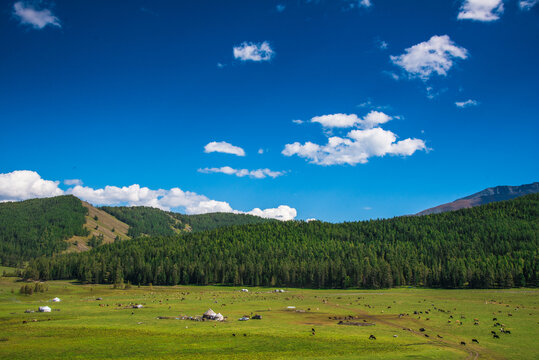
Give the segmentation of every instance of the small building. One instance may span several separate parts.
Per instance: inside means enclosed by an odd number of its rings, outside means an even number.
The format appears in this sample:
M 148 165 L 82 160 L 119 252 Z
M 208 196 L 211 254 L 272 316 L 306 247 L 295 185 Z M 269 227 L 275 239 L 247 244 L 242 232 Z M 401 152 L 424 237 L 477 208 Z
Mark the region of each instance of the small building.
M 38 309 L 39 312 L 51 312 L 51 308 L 47 306 L 40 306 Z
M 52 302 L 59 302 L 62 300 L 60 298 L 56 297 L 52 299 Z

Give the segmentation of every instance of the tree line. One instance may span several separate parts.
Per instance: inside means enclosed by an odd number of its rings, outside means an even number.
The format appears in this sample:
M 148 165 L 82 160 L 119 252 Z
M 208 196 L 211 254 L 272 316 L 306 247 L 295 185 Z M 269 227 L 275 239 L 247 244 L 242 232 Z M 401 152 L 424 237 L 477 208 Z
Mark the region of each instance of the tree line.
M 539 194 L 534 194 L 520 198 L 457 211 L 431 215 L 334 224 L 317 221 L 307 222 L 295 221 L 224 227 L 213 230 L 177 236 L 146 237 L 102 246 L 85 253 L 45 257 L 31 261 L 26 268 L 25 277 L 31 279 L 77 279 L 89 283 L 121 283 L 165 285 L 188 284 L 218 284 L 323 288 L 377 288 L 408 285 L 451 288 L 486 288 L 524 286 L 537 286 L 539 277 L 538 254 L 539 212 Z

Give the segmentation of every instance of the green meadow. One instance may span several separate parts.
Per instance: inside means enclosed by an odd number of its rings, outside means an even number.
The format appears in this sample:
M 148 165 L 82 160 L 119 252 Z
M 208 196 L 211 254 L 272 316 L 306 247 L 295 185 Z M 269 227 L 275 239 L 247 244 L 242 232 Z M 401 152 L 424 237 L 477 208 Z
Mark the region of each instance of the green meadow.
M 0 278 L 0 359 L 102 359 L 111 358 L 134 359 L 222 359 L 403 359 L 538 359 L 539 355 L 537 340 L 539 333 L 539 289 L 477 290 L 447 290 L 408 288 L 381 290 L 327 290 L 285 289 L 284 293 L 273 292 L 274 288 L 249 288 L 249 292 L 242 292 L 240 287 L 198 286 L 150 287 L 146 286 L 120 290 L 104 285 L 83 285 L 66 281 L 48 281 L 48 291 L 31 295 L 19 294 L 19 288 L 26 283 L 13 278 Z M 210 308 L 228 317 L 225 322 L 181 320 L 181 316 L 200 316 Z M 262 320 L 238 321 L 241 316 L 262 315 Z M 52 313 L 38 313 L 37 308 L 44 305 L 52 307 Z M 143 309 L 132 309 L 132 304 L 143 304 Z M 61 302 L 51 302 L 53 297 L 59 297 Z M 501 326 L 512 333 L 501 333 Z M 340 326 L 339 321 L 354 324 Z M 499 338 L 495 339 L 490 331 L 495 331 Z M 31 314 L 24 310 L 37 310 Z

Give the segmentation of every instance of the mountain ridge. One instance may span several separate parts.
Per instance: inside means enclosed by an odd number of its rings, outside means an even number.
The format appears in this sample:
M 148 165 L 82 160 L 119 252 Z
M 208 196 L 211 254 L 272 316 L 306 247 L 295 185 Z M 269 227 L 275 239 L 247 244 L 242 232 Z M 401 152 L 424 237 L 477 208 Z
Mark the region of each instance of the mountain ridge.
M 424 210 L 415 214 L 415 215 L 420 216 L 440 213 L 458 210 L 465 208 L 469 208 L 494 202 L 509 200 L 526 195 L 539 192 L 539 182 L 534 182 L 534 183 L 519 185 L 520 186 L 504 185 L 486 188 L 478 192 L 459 199 Z

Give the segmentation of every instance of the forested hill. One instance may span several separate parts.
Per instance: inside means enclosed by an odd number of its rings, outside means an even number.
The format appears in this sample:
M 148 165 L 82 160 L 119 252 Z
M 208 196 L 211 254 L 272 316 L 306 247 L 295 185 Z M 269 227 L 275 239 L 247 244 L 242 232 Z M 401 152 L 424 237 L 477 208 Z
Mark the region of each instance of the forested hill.
M 36 259 L 27 266 L 26 277 L 44 279 L 79 279 L 85 282 L 111 283 L 125 281 L 137 284 L 222 284 L 334 288 L 359 287 L 373 288 L 403 285 L 419 285 L 450 288 L 465 287 L 485 288 L 538 285 L 539 194 L 534 194 L 516 199 L 457 211 L 418 217 L 401 217 L 392 219 L 334 224 L 319 222 L 280 222 L 228 227 L 181 236 L 144 238 L 102 246 L 85 253 Z
M 156 208 L 146 207 L 102 207 L 101 209 L 116 217 L 130 226 L 128 235 L 132 237 L 138 237 L 142 235 L 156 236 L 158 235 L 167 236 L 187 232 L 195 232 L 214 229 L 225 226 L 236 225 L 257 224 L 276 221 L 255 216 L 243 214 L 223 213 L 215 213 L 196 215 L 186 215 L 173 212 L 164 211 Z
M 85 216 L 88 211 L 78 198 L 69 195 L 43 199 L 35 199 L 18 202 L 10 202 L 0 203 L 0 264 L 10 266 L 16 266 L 22 262 L 42 255 L 49 256 L 67 249 L 69 245 L 65 240 L 77 235 L 82 236 L 88 235 L 88 230 L 84 228 Z

